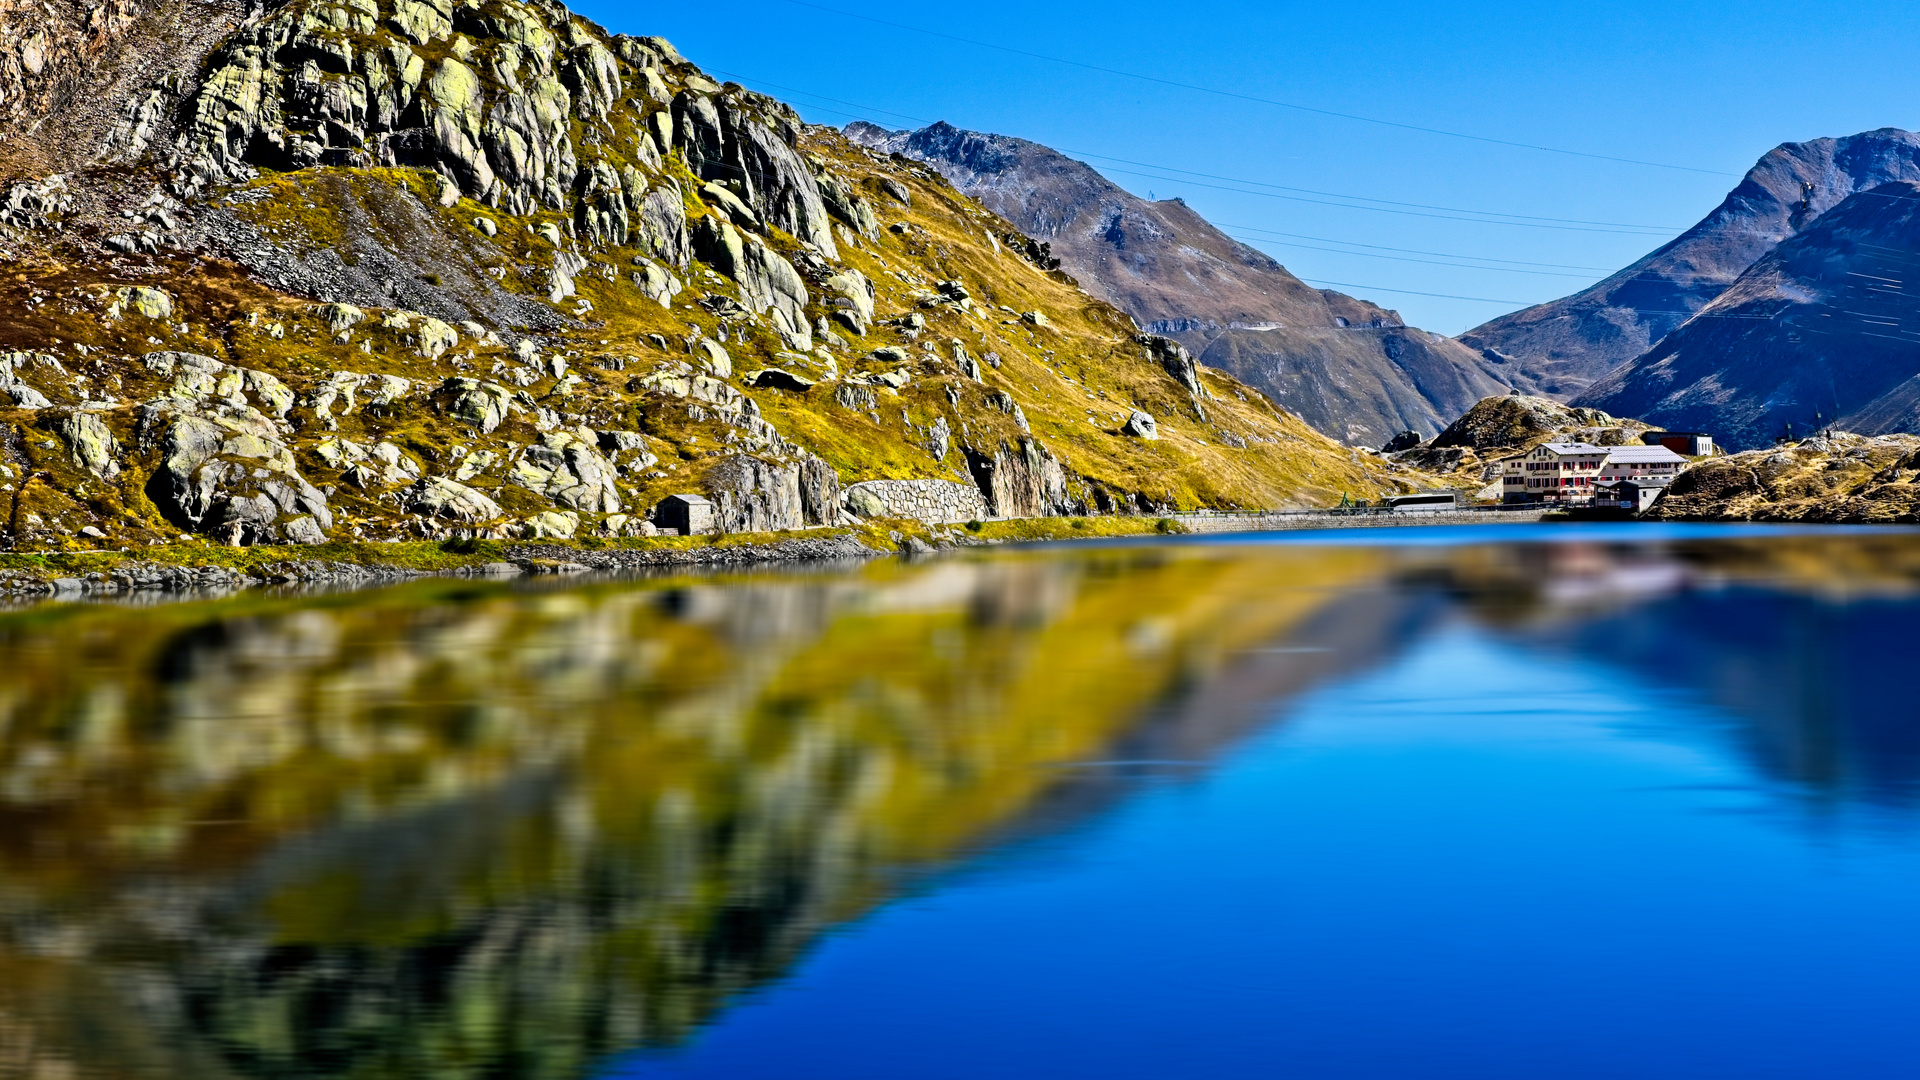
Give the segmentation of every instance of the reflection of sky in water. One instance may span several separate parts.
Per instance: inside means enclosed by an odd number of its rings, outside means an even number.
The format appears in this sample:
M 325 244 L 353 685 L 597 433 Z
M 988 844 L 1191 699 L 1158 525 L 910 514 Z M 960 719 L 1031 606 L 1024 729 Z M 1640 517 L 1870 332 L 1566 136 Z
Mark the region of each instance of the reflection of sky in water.
M 1920 1045 L 1910 1014 L 1920 982 L 1920 850 L 1867 843 L 1814 844 L 1766 817 L 1767 798 L 1740 764 L 1710 750 L 1647 737 L 1680 708 L 1701 719 L 1712 709 L 1673 692 L 1632 690 L 1608 666 L 1548 657 L 1459 625 L 1421 641 L 1388 667 L 1313 693 L 1287 707 L 1287 723 L 1257 739 L 1207 777 L 1149 791 L 1065 841 L 1054 866 L 968 881 L 888 910 L 829 942 L 788 981 L 737 1008 L 680 1054 L 626 1060 L 607 1074 L 646 1077 L 1273 1077 L 1776 1077 L 1904 1075 Z
M 1881 1076 L 1915 1048 L 1892 1014 L 1912 999 L 1920 842 L 1920 724 L 1903 676 L 1920 606 L 1920 539 L 1910 532 L 1610 527 L 1372 530 L 1275 539 L 1082 546 L 907 563 L 619 582 L 436 583 L 337 597 L 259 597 L 138 609 L 55 607 L 0 616 L 0 1077 L 834 1076 Z

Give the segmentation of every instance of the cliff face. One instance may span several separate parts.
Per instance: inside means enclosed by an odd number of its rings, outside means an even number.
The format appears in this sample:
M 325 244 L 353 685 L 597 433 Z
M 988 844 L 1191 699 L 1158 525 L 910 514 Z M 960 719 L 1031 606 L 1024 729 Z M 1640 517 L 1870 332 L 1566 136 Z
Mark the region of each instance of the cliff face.
M 667 493 L 707 494 L 728 530 L 784 529 L 844 520 L 847 483 L 923 479 L 975 490 L 996 515 L 1280 505 L 1396 486 L 1397 480 L 1129 321 L 1048 268 L 1038 248 L 927 169 L 874 154 L 768 98 L 710 80 L 663 40 L 612 34 L 546 0 L 290 0 L 264 10 L 182 3 L 122 8 L 97 31 L 61 23 L 35 61 L 17 45 L 1 131 L 10 181 L 0 192 L 0 252 L 16 269 L 0 294 L 0 478 L 14 545 L 117 545 L 185 532 L 242 542 L 464 535 L 631 535 Z
M 1396 313 L 1336 292 L 1309 287 L 1268 256 L 1230 238 L 1178 199 L 1154 202 L 1135 197 L 1087 166 L 1043 145 L 1005 136 L 964 131 L 944 123 L 908 133 L 855 122 L 846 133 L 861 144 L 928 163 L 964 192 L 1049 247 L 1048 252 L 1088 290 L 1126 312 L 1150 332 L 1177 338 L 1205 362 L 1255 387 L 1321 431 L 1351 444 L 1373 446 L 1410 427 L 1430 435 L 1482 396 L 1504 392 L 1509 383 L 1496 366 L 1449 339 L 1406 326 Z
M 1730 449 L 1760 448 L 1789 433 L 1805 434 L 1830 424 L 1869 435 L 1914 430 L 1920 423 L 1920 308 L 1901 286 L 1920 249 L 1920 183 L 1891 183 L 1854 195 L 1757 261 L 1698 315 L 1665 337 L 1654 349 L 1592 385 L 1576 403 L 1640 416 L 1669 428 L 1710 430 Z
M 1461 335 L 1460 342 L 1508 362 L 1517 382 L 1528 383 L 1547 395 L 1570 399 L 1612 369 L 1643 354 L 1722 293 L 1753 264 L 1780 243 L 1810 227 L 1849 196 L 1887 182 L 1920 180 L 1920 136 L 1890 127 L 1852 136 L 1782 144 L 1763 157 L 1715 210 L 1682 235 L 1605 280 L 1570 296 L 1501 317 Z

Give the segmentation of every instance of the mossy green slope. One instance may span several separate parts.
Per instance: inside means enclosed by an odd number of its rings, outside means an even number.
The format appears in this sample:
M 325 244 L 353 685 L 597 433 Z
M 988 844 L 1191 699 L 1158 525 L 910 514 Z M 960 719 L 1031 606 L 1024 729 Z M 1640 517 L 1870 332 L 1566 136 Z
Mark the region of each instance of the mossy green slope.
M 1064 276 L 1034 264 L 1025 239 L 921 165 L 872 153 L 766 97 L 709 79 L 662 41 L 613 35 L 554 4 L 502 0 L 291 0 L 238 32 L 201 61 L 199 78 L 154 89 L 172 111 L 129 165 L 126 135 L 110 137 L 118 159 L 71 176 L 0 236 L 14 256 L 0 285 L 0 484 L 10 544 L 35 549 L 145 545 L 193 532 L 239 543 L 529 535 L 637 535 L 650 508 L 671 492 L 714 495 L 727 529 L 782 529 L 845 521 L 840 486 L 867 480 L 940 479 L 979 489 L 993 516 L 1281 507 L 1410 489 L 1425 476 L 1341 448 L 1224 374 L 1191 366 Z

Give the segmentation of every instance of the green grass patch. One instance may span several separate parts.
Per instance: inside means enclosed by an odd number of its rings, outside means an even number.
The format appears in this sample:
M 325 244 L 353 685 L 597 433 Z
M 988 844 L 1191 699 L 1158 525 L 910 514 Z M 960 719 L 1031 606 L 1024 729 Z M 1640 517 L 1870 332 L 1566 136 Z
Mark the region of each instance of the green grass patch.
M 984 522 L 969 522 L 965 527 L 968 532 L 981 538 L 1011 542 L 1037 542 L 1089 538 L 1184 533 L 1188 530 L 1176 521 L 1166 518 L 1156 519 L 1140 517 L 1062 517 L 1008 520 Z

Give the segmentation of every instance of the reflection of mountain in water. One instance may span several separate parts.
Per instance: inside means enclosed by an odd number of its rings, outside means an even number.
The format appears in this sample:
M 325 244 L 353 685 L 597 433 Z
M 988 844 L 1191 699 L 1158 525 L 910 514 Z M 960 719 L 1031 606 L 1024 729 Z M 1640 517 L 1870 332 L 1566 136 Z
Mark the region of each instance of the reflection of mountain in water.
M 1678 707 L 1671 730 L 1723 739 L 1761 775 L 1824 799 L 1910 807 L 1920 795 L 1920 710 L 1905 683 L 1904 652 L 1915 628 L 1914 571 L 1920 548 L 1910 537 L 1885 536 L 1845 539 L 1790 539 L 1663 548 L 1572 545 L 1510 552 L 1497 568 L 1468 556 L 1455 561 L 1451 587 L 1521 645 L 1612 667 L 1625 686 L 1677 692 L 1722 711 L 1705 717 Z M 1738 721 L 1732 728 L 1702 732 L 1701 724 L 1719 724 L 1726 716 Z
M 1920 709 L 1903 677 L 1916 614 L 1912 602 L 1879 599 L 1837 603 L 1829 599 L 1744 588 L 1689 591 L 1607 617 L 1568 625 L 1534 640 L 1536 644 L 1613 665 L 1621 678 L 1650 688 L 1684 690 L 1740 719 L 1739 727 L 1723 732 L 1764 775 L 1826 797 L 1853 799 L 1894 806 L 1913 804 L 1920 793 Z M 1676 728 L 1700 721 L 1684 714 L 1674 717 Z
M 1385 664 L 1463 611 L 1526 646 L 1611 664 L 1623 681 L 1693 690 L 1742 721 L 1733 738 L 1760 770 L 1844 796 L 1903 802 L 1920 776 L 1920 744 L 1895 684 L 1920 544 L 1872 540 L 1623 547 L 1143 549 L 533 591 L 451 584 L 310 600 L 247 600 L 136 611 L 65 607 L 0 621 L 0 1074 L 159 1077 L 578 1076 L 609 1051 L 680 1041 L 733 997 L 782 975 L 825 929 L 862 915 L 916 877 L 998 844 L 1085 821 L 1156 773 L 1117 762 L 1206 762 L 1276 716 L 1278 704 L 1319 684 Z
M 1308 588 L 1376 578 L 1378 555 L 1324 554 L 1255 560 L 1135 554 L 876 568 L 857 574 L 530 593 L 439 587 L 313 602 L 248 602 L 138 612 L 74 609 L 0 624 L 0 958 L 0 1061 L 118 1076 L 574 1076 L 611 1049 L 679 1040 L 729 997 L 783 972 L 820 931 L 887 898 L 902 874 L 963 854 L 1046 806 L 1066 761 L 1103 754 L 1147 715 L 1172 714 L 1252 647 L 1287 634 L 1333 595 Z

